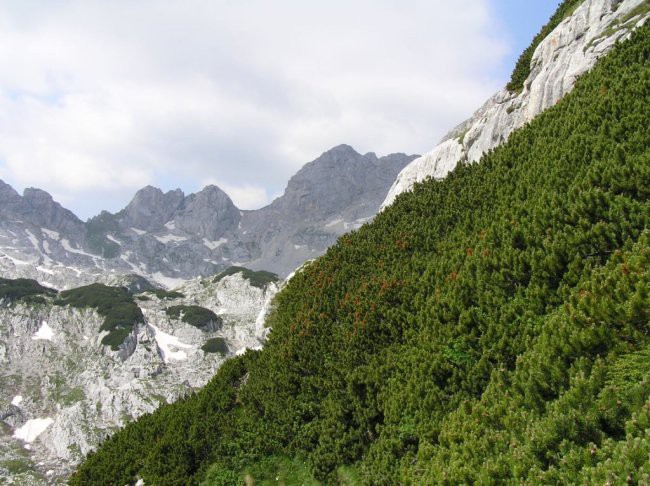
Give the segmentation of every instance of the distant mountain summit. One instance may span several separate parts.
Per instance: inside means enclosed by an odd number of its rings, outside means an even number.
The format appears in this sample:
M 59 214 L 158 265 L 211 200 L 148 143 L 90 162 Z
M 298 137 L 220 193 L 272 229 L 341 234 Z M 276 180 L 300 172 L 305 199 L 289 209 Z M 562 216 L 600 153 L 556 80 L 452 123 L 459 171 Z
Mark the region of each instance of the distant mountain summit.
M 319 256 L 342 234 L 356 228 L 373 217 L 398 173 L 417 156 L 394 154 L 379 158 L 373 153 L 361 155 L 348 145 L 338 145 L 307 164 L 290 179 L 284 194 L 262 209 L 251 211 L 239 210 L 227 194 L 217 186 L 209 185 L 197 193 L 186 195 L 179 189 L 166 192 L 150 185 L 140 189 L 126 207 L 115 214 L 105 211 L 85 222 L 53 200 L 47 192 L 37 189 L 26 189 L 22 197 L 10 186 L 0 180 L 0 269 L 8 276 L 30 277 L 57 287 L 65 287 L 103 279 L 115 274 L 134 273 L 147 276 L 165 286 L 173 286 L 189 278 L 213 274 L 232 265 L 269 270 L 284 277 L 306 260 Z

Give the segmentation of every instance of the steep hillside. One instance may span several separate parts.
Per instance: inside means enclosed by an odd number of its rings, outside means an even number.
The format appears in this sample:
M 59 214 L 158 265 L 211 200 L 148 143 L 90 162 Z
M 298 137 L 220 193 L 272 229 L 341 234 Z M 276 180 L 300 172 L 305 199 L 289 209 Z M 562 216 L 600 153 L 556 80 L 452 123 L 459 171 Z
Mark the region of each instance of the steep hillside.
M 484 483 L 537 484 L 647 484 L 650 480 L 650 191 L 650 27 L 644 26 L 583 75 L 570 95 L 509 137 L 508 141 L 475 164 L 458 166 L 445 180 L 418 184 L 362 229 L 343 237 L 321 257 L 297 274 L 277 297 L 268 322 L 272 327 L 265 349 L 228 361 L 203 390 L 141 419 L 111 437 L 81 465 L 70 484 L 131 484 L 142 478 L 145 484 L 243 484 L 243 480 L 292 480 L 374 484 L 461 484 Z

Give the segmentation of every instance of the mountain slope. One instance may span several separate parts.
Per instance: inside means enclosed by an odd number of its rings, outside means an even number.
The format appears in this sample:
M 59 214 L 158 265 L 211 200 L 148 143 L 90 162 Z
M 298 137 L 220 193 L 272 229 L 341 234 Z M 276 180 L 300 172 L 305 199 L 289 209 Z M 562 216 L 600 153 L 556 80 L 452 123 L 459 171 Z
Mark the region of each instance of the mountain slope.
M 645 0 L 566 0 L 560 4 L 557 12 L 522 55 L 516 66 L 509 84 L 493 96 L 470 118 L 452 130 L 433 150 L 412 162 L 401 172 L 392 186 L 381 207 L 389 206 L 398 194 L 410 190 L 415 183 L 430 177 L 441 179 L 461 161 L 477 162 L 483 154 L 504 142 L 514 130 L 522 126 L 556 103 L 571 91 L 577 79 L 588 70 L 621 39 L 650 16 L 650 4 Z
M 70 484 L 131 484 L 141 477 L 148 484 L 242 484 L 245 476 L 272 481 L 288 470 L 332 483 L 358 480 L 366 484 L 575 483 L 647 483 L 650 479 L 650 370 L 648 356 L 650 345 L 650 150 L 650 27 L 644 26 L 578 81 L 572 93 L 520 130 L 476 164 L 458 166 L 445 180 L 419 184 L 361 229 L 343 237 L 321 257 L 295 276 L 278 296 L 268 322 L 273 326 L 265 349 L 227 362 L 202 391 L 124 428 L 87 459 Z

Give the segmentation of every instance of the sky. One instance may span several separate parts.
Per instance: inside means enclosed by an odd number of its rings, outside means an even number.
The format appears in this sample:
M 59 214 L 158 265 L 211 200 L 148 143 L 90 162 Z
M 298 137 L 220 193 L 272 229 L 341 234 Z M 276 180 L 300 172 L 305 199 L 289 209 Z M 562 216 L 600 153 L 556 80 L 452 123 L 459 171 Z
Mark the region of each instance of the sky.
M 124 207 L 139 188 L 150 184 L 166 190 L 181 188 L 187 195 L 213 183 L 225 190 L 240 209 L 260 208 L 282 193 L 290 176 L 331 147 L 347 142 L 360 152 L 421 154 L 431 149 L 446 132 L 473 113 L 489 96 L 506 83 L 515 60 L 554 11 L 559 0 L 327 0 L 185 0 L 0 0 L 0 178 L 20 191 L 29 186 L 49 191 L 53 197 L 84 220 L 104 209 L 114 212 Z

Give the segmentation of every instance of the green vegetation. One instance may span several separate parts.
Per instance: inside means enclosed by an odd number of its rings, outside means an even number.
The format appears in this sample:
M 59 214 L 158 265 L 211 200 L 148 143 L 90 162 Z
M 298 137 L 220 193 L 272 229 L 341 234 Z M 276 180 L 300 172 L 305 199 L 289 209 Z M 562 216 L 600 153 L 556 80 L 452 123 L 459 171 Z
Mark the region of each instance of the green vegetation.
M 222 327 L 223 321 L 219 316 L 209 309 L 195 305 L 177 305 L 166 308 L 166 314 L 170 317 L 181 320 L 197 328 L 205 328 L 213 324 L 217 329 Z
M 226 355 L 229 350 L 228 346 L 226 342 L 223 338 L 218 337 L 216 338 L 212 338 L 207 340 L 204 344 L 201 349 L 207 353 L 218 353 L 222 355 Z
M 169 291 L 162 289 L 152 289 L 144 291 L 155 295 L 158 299 L 163 300 L 171 300 L 179 298 L 183 298 L 186 296 L 182 293 L 177 291 Z
M 5 459 L 0 462 L 0 468 L 6 470 L 10 476 L 15 476 L 35 472 L 33 464 L 30 460 L 26 458 L 27 459 Z
M 19 301 L 27 303 L 45 303 L 45 296 L 53 296 L 58 293 L 54 290 L 40 285 L 36 280 L 23 278 L 15 279 L 10 279 L 0 278 L 0 301 L 14 302 Z
M 97 283 L 61 292 L 58 299 L 53 302 L 60 306 L 67 305 L 77 308 L 93 308 L 105 318 L 100 330 L 109 332 L 102 340 L 102 344 L 110 346 L 112 350 L 117 350 L 124 340 L 133 330 L 135 324 L 145 322 L 141 311 L 127 290 L 122 287 L 113 287 Z
M 57 402 L 64 406 L 68 406 L 79 401 L 83 401 L 85 399 L 85 395 L 83 389 L 79 387 L 75 387 L 62 394 L 57 398 Z
M 147 484 L 240 484 L 246 472 L 291 470 L 325 483 L 337 483 L 341 469 L 360 484 L 649 484 L 650 472 L 650 25 L 643 26 L 580 79 L 573 92 L 473 165 L 461 165 L 444 180 L 421 183 L 358 231 L 344 236 L 324 255 L 299 272 L 276 298 L 276 307 L 269 319 L 272 329 L 264 350 L 228 360 L 203 390 L 139 419 L 111 437 L 79 467 L 69 484 L 126 484 L 141 476 Z
M 583 3 L 583 0 L 564 0 L 558 7 L 558 8 L 547 24 L 543 26 L 541 30 L 534 38 L 530 46 L 526 48 L 520 56 L 511 75 L 511 79 L 507 85 L 507 89 L 511 92 L 522 92 L 524 83 L 530 74 L 531 63 L 534 52 L 543 39 L 547 37 L 563 20 L 571 15 L 579 5 Z
M 95 253 L 107 258 L 114 258 L 120 255 L 120 245 L 110 240 L 105 235 L 119 232 L 119 227 L 117 221 L 116 216 L 106 211 L 102 211 L 99 215 L 89 219 L 86 224 L 86 240 L 90 249 Z
M 253 271 L 244 267 L 232 266 L 214 276 L 213 282 L 216 283 L 227 276 L 233 275 L 237 273 L 241 273 L 243 277 L 249 281 L 251 285 L 260 288 L 264 288 L 270 283 L 277 282 L 279 279 L 278 275 L 267 271 Z

